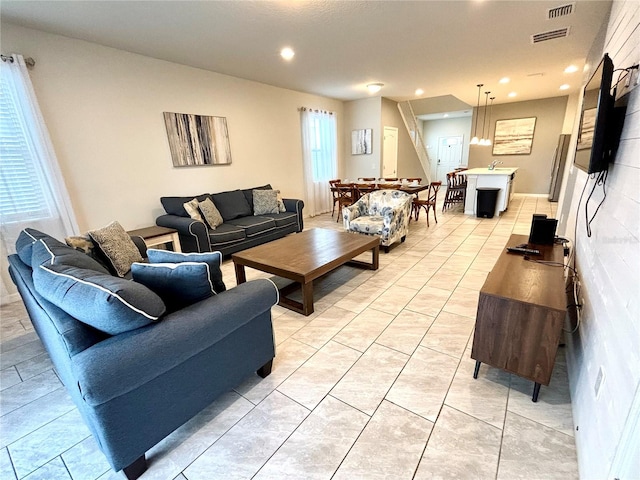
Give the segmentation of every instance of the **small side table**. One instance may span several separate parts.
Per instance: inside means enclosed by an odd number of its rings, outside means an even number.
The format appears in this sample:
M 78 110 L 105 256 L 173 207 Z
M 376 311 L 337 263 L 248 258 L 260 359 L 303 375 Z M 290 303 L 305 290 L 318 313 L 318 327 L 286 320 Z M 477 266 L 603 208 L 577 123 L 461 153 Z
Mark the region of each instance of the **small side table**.
M 148 247 L 171 243 L 174 252 L 181 252 L 181 247 L 177 230 L 170 228 L 159 226 L 152 226 L 139 229 L 133 230 L 127 232 L 129 235 L 142 237 Z

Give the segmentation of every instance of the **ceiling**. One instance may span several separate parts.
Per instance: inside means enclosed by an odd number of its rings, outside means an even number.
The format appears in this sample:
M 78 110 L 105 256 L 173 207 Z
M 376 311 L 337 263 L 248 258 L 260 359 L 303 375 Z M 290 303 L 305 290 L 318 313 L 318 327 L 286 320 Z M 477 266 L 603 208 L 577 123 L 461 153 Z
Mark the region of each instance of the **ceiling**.
M 424 101 L 418 113 L 457 111 L 476 104 L 478 91 L 476 84 L 484 83 L 483 91 L 490 90 L 496 104 L 564 95 L 578 91 L 582 82 L 582 69 L 588 52 L 610 9 L 610 1 L 574 1 L 572 14 L 548 20 L 548 9 L 573 3 L 566 1 L 481 1 L 197 1 L 1 1 L 0 12 L 3 21 L 88 41 L 152 57 L 299 91 L 345 100 L 368 98 L 366 84 L 374 82 L 385 83 L 379 94 L 397 101 L 415 99 L 415 89 L 423 88 L 422 98 L 437 99 Z M 559 29 L 569 26 L 569 36 L 533 44 L 530 35 Z M 278 52 L 285 46 L 291 46 L 297 53 L 291 62 L 282 61 Z M 580 69 L 569 75 L 562 72 L 571 63 Z M 512 81 L 499 85 L 498 80 L 507 75 Z M 513 99 L 506 96 L 511 90 L 518 93 Z M 571 87 L 561 92 L 559 86 L 566 83 Z

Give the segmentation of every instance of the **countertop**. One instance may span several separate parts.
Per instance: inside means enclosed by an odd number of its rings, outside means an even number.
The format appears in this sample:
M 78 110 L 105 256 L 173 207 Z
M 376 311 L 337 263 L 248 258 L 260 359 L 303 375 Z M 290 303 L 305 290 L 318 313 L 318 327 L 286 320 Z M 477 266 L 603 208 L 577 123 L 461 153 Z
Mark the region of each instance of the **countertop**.
M 510 175 L 514 173 L 518 170 L 518 167 L 497 167 L 491 171 L 486 167 L 484 168 L 474 168 L 466 170 L 462 173 L 465 175 Z

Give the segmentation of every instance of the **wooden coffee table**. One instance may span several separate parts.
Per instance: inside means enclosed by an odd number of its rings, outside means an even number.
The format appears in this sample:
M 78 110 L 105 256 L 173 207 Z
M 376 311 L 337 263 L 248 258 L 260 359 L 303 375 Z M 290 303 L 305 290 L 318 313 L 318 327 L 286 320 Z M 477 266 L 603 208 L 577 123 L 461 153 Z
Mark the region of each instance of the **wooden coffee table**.
M 379 257 L 379 238 L 371 236 L 325 229 L 311 229 L 276 240 L 232 255 L 238 285 L 246 282 L 245 267 L 249 267 L 291 280 L 300 285 L 302 289 L 302 304 L 285 296 L 293 291 L 290 287 L 281 288 L 279 305 L 307 316 L 313 313 L 313 281 L 342 265 L 349 264 L 377 270 Z M 353 258 L 369 250 L 373 253 L 371 263 L 355 260 Z

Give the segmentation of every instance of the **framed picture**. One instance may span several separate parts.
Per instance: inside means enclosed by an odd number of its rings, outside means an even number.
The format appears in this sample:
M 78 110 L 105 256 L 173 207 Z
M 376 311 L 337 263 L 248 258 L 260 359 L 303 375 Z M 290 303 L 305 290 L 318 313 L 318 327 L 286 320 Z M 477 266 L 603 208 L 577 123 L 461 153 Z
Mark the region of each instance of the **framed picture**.
M 597 108 L 592 108 L 584 110 L 581 121 L 579 131 L 577 147 L 577 150 L 582 150 L 589 149 L 592 147 L 595 128 L 595 124 Z
M 361 129 L 357 130 L 352 130 L 352 155 L 368 154 L 372 154 L 372 129 Z
M 172 159 L 174 167 L 217 165 L 224 165 L 231 164 L 231 156 L 226 118 L 220 117 L 178 113 L 163 112 Z
M 536 117 L 530 117 L 517 119 L 501 120 L 496 121 L 493 145 L 493 155 L 527 155 L 531 153 L 535 127 Z

